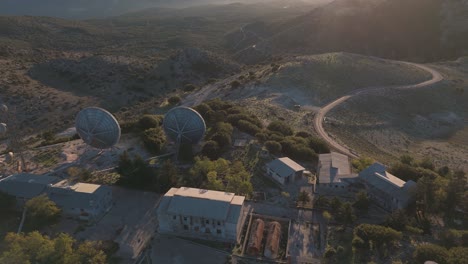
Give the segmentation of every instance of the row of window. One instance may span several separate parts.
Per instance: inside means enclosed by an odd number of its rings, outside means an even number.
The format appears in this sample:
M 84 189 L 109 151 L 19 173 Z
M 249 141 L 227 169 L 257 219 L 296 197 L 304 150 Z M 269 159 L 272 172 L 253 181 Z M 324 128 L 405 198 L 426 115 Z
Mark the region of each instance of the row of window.
M 193 230 L 196 232 L 199 232 L 200 231 L 200 227 L 199 226 L 195 226 Z M 210 234 L 211 234 L 211 230 L 209 228 L 205 228 L 205 233 Z M 218 234 L 222 234 L 222 230 L 220 229 L 216 229 L 216 233 Z M 189 230 L 189 229 L 188 225 L 184 225 L 184 230 Z
M 210 220 L 208 219 L 204 221 L 206 222 L 204 223 L 209 224 L 210 222 Z M 216 222 L 219 227 L 221 225 L 221 221 L 218 221 Z M 188 219 L 188 217 L 183 217 L 183 221 L 187 221 Z M 177 220 L 177 216 L 174 215 L 173 218 L 173 220 Z M 212 224 L 214 225 L 215 224 L 215 220 L 212 220 Z

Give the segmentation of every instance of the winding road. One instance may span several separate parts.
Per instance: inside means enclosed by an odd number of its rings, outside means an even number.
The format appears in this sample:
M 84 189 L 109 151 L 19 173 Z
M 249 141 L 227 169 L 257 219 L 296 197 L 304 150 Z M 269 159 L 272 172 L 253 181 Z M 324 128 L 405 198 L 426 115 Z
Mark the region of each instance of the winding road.
M 319 136 L 323 138 L 327 142 L 331 148 L 335 149 L 340 152 L 354 158 L 358 158 L 359 155 L 347 147 L 337 142 L 328 135 L 323 126 L 323 122 L 326 114 L 334 108 L 339 105 L 346 101 L 350 98 L 358 95 L 367 93 L 372 91 L 388 89 L 410 89 L 423 88 L 434 84 L 442 80 L 443 80 L 443 76 L 437 71 L 427 66 L 419 64 L 407 62 L 400 62 L 402 63 L 419 68 L 428 72 L 432 75 L 431 79 L 417 84 L 403 85 L 382 86 L 378 87 L 370 87 L 359 89 L 353 91 L 349 94 L 341 97 L 330 103 L 321 108 L 319 112 L 315 116 L 314 121 L 314 125 L 315 129 Z

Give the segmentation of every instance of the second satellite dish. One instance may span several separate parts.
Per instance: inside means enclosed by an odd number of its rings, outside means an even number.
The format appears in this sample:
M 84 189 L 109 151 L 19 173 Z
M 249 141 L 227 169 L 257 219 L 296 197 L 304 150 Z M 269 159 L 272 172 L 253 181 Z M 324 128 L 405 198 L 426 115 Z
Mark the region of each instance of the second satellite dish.
M 203 137 L 206 130 L 206 126 L 204 120 L 200 114 L 193 109 L 186 107 L 176 107 L 167 112 L 163 120 L 163 124 L 164 130 L 167 136 L 174 142 L 178 144 L 195 144 L 199 142 Z
M 120 138 L 121 130 L 118 122 L 112 114 L 102 108 L 94 107 L 90 107 L 84 109 L 79 112 L 76 118 L 76 131 L 84 142 L 91 146 L 100 149 L 105 149 L 110 148 L 117 144 Z

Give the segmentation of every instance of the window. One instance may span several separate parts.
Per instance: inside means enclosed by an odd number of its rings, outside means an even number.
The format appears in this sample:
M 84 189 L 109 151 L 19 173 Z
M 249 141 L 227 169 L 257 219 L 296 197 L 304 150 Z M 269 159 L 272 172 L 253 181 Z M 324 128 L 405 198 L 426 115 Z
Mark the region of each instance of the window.
M 187 221 L 187 217 L 182 218 L 185 220 L 183 221 Z
M 188 230 L 188 226 L 186 225 L 184 225 L 184 230 Z
M 218 226 L 221 225 L 220 221 L 217 221 L 217 224 Z
M 206 220 L 206 224 L 209 224 L 209 220 Z
M 173 216 L 173 220 L 176 220 L 177 218 L 177 216 Z
M 199 226 L 195 226 L 194 229 L 195 232 L 199 232 Z
M 207 228 L 205 229 L 205 233 L 209 233 L 207 234 L 211 233 L 210 229 L 208 228 Z
M 222 234 L 222 233 L 221 229 L 217 229 L 217 234 Z

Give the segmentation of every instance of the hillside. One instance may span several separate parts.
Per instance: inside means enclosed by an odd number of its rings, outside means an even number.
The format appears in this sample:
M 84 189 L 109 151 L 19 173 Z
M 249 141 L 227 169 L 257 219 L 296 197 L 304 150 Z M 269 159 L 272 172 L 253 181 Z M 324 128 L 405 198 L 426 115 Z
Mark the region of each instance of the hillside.
M 274 32 L 268 40 L 257 44 L 272 49 L 272 53 L 319 53 L 337 51 L 344 51 L 370 55 L 387 58 L 420 61 L 434 61 L 444 58 L 454 58 L 467 53 L 468 17 L 468 2 L 461 0 L 452 1 L 428 0 L 337 0 L 329 4 L 316 9 L 304 15 L 292 19 L 276 27 Z
M 431 66 L 441 72 L 446 80 L 429 89 L 412 90 L 374 94 L 356 97 L 346 102 L 331 112 L 325 125 L 326 129 L 347 145 L 359 152 L 386 162 L 390 162 L 406 152 L 411 154 L 420 159 L 428 157 L 435 161 L 436 165 L 448 164 L 454 168 L 468 170 L 468 122 L 468 77 L 468 59 L 464 57 L 455 61 L 438 63 Z

